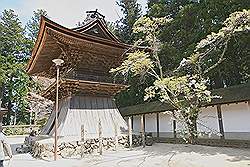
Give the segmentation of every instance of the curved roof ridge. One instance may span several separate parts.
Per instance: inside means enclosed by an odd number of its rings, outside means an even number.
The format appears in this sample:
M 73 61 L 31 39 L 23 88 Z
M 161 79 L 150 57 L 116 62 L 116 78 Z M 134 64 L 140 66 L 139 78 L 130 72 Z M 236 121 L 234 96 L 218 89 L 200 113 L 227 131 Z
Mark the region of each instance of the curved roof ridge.
M 43 46 L 46 39 L 48 35 L 48 29 L 51 29 L 57 33 L 60 33 L 65 34 L 78 40 L 85 40 L 90 41 L 95 43 L 99 43 L 108 46 L 116 47 L 122 49 L 127 49 L 131 47 L 130 45 L 126 44 L 116 40 L 116 41 L 99 37 L 84 33 L 81 33 L 65 27 L 49 19 L 44 16 L 41 16 L 39 32 L 38 31 L 37 39 L 33 48 L 31 57 L 27 65 L 27 67 L 26 69 L 28 73 L 33 67 L 38 56 L 39 52 Z
M 95 19 L 94 19 L 85 24 L 83 24 L 83 25 L 79 27 L 74 28 L 70 29 L 76 31 L 83 33 L 84 33 L 92 28 L 97 25 L 99 26 L 105 35 L 114 41 L 119 42 L 121 42 L 108 28 L 104 20 L 102 19 L 97 18 Z

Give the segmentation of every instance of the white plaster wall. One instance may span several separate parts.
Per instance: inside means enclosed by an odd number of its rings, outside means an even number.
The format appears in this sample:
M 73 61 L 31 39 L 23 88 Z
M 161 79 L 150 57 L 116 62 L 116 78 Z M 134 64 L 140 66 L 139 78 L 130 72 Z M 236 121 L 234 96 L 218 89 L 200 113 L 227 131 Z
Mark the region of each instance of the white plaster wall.
M 160 124 L 159 128 L 160 130 L 158 131 L 163 132 L 171 132 L 173 131 L 173 127 L 172 123 L 173 121 L 171 120 L 171 116 L 169 114 L 165 113 L 159 113 L 159 124 Z
M 215 106 L 210 106 L 206 108 L 202 108 L 197 121 L 197 127 L 198 131 L 206 132 L 210 132 L 212 130 L 218 132 L 219 132 L 219 127 L 217 111 L 217 107 Z
M 157 130 L 157 126 L 156 113 L 152 113 L 154 114 L 146 114 L 145 117 L 145 132 L 156 132 Z
M 225 135 L 225 139 L 245 139 L 250 140 L 250 104 L 242 102 L 243 103 L 224 105 L 221 106 L 223 123 Z M 215 130 L 219 133 L 219 126 L 216 106 L 210 106 L 206 108 L 202 108 L 202 111 L 199 116 L 199 121 L 206 126 Z M 160 137 L 168 137 L 173 135 L 173 122 L 170 115 L 162 113 L 159 113 Z M 156 113 L 152 114 L 145 114 L 145 132 L 157 132 L 156 125 Z M 141 116 L 133 116 L 133 133 L 140 133 L 140 122 Z M 197 125 L 198 130 L 203 131 L 209 132 L 209 129 L 205 128 L 199 124 Z M 177 122 L 177 131 L 182 128 L 180 123 Z M 212 139 L 214 137 L 219 138 L 215 135 L 212 135 Z
M 160 137 L 164 137 L 171 138 L 174 136 L 173 131 L 173 120 L 171 120 L 171 116 L 169 114 L 165 113 L 159 113 L 159 125 L 160 125 L 159 127 Z
M 141 117 L 142 116 L 136 115 L 134 116 L 133 117 L 133 132 L 137 134 L 138 133 L 140 132 L 140 127 L 141 129 L 140 125 Z
M 232 104 L 226 105 L 222 105 L 222 109 L 221 107 L 223 120 L 224 127 L 224 131 L 227 132 L 250 132 L 250 110 L 248 104 L 243 102 L 244 103 Z
M 218 121 L 217 107 L 215 106 L 209 106 L 207 107 L 201 108 L 201 113 L 200 111 L 199 116 L 197 122 L 197 128 L 200 133 L 201 131 L 203 135 L 199 136 L 201 138 L 220 138 L 219 122 Z

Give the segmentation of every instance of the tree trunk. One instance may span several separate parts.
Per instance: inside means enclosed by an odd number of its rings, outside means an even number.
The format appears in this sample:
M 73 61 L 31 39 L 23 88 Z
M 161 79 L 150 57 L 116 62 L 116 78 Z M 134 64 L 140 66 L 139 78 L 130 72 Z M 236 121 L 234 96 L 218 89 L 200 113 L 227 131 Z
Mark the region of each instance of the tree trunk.
M 197 128 L 197 124 L 198 114 L 200 110 L 198 109 L 200 108 L 192 108 L 190 112 L 185 114 L 184 116 L 186 119 L 186 123 L 188 130 L 187 128 L 188 132 L 188 143 L 192 144 L 196 144 L 196 140 L 198 136 Z
M 191 144 L 196 144 L 196 140 L 198 136 L 197 129 L 197 123 L 196 125 L 197 118 L 191 118 L 190 120 L 192 121 L 187 123 L 189 135 L 188 142 Z

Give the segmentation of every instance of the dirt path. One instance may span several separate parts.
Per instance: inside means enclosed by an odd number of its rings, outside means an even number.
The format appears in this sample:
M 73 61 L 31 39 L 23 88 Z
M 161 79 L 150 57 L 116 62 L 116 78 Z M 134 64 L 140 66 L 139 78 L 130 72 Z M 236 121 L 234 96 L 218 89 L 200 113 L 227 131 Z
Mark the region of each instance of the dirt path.
M 28 154 L 16 154 L 11 162 L 11 167 L 79 167 L 250 167 L 250 149 L 241 149 L 231 148 L 215 147 L 187 145 L 171 144 L 155 144 L 151 147 L 141 148 L 136 148 L 132 150 L 106 151 L 102 156 L 98 155 L 87 155 L 84 159 L 77 158 L 73 159 L 61 159 L 57 161 L 50 161 L 38 160 L 33 158 Z M 22 139 L 12 138 L 9 142 L 15 147 L 22 143 Z M 6 165 L 7 165 L 8 161 L 5 161 Z

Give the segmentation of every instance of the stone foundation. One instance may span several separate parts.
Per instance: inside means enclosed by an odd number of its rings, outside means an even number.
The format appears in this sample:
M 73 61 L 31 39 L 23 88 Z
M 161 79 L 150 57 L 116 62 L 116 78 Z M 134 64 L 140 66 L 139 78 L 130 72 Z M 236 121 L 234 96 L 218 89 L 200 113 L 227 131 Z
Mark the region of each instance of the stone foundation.
M 87 139 L 87 140 L 83 142 L 75 141 L 60 142 L 58 145 L 58 157 L 60 158 L 79 157 L 84 154 L 89 154 L 98 153 L 99 151 L 99 139 Z M 52 143 L 43 143 L 38 141 L 32 146 L 31 151 L 31 155 L 36 158 L 45 159 L 53 159 L 54 153 L 54 144 Z M 124 148 L 128 147 L 128 140 L 127 136 L 120 136 L 122 137 L 118 137 L 118 144 L 116 149 L 114 138 L 103 138 L 102 142 L 103 144 L 102 145 L 103 151 L 108 150 L 112 150 Z
M 200 138 L 196 140 L 196 144 L 199 145 L 213 146 L 220 147 L 226 147 L 243 148 L 250 148 L 250 140 L 241 140 L 223 139 L 204 139 Z M 162 143 L 182 144 L 185 144 L 185 141 L 183 139 L 179 138 L 155 138 L 155 141 Z

